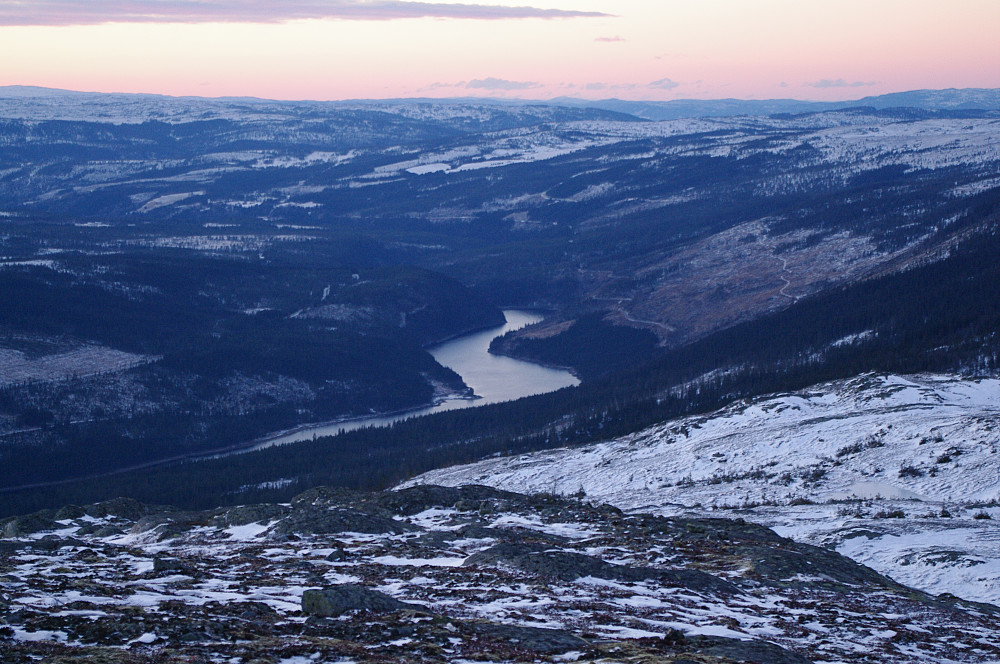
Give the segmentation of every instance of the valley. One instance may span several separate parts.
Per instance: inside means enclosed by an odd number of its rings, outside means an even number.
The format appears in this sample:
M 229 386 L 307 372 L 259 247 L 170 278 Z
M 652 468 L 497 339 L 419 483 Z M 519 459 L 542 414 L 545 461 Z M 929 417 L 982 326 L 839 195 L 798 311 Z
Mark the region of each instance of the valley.
M 291 432 L 268 437 L 250 449 L 260 449 L 333 435 L 366 427 L 381 427 L 412 418 L 458 409 L 505 402 L 549 392 L 579 384 L 579 380 L 566 370 L 555 369 L 489 353 L 490 342 L 495 338 L 541 321 L 543 316 L 530 312 L 505 310 L 504 315 L 507 321 L 503 326 L 461 336 L 456 339 L 428 348 L 429 352 L 441 365 L 459 374 L 471 393 L 458 396 L 448 395 L 432 406 L 392 415 L 367 417 L 324 424 L 304 425 Z
M 990 90 L 921 91 L 845 105 L 730 102 L 679 104 L 425 100 L 306 102 L 90 94 L 0 87 L 0 660 L 9 661 L 177 662 L 595 661 L 704 662 L 989 662 L 998 658 L 1000 402 L 1000 102 Z
M 994 227 L 1000 152 L 997 111 L 852 108 L 799 114 L 688 118 L 656 122 L 614 111 L 558 105 L 413 101 L 291 104 L 256 100 L 169 99 L 12 89 L 0 95 L 1 285 L 6 296 L 0 315 L 0 351 L 5 359 L 0 398 L 0 488 L 57 482 L 246 444 L 265 435 L 315 422 L 352 420 L 421 409 L 469 390 L 425 350 L 436 342 L 502 322 L 501 307 L 540 307 L 546 319 L 492 342 L 490 352 L 571 370 L 594 389 L 592 396 L 569 396 L 569 411 L 524 429 L 530 439 L 546 428 L 568 431 L 607 408 L 600 402 L 660 398 L 710 376 L 787 371 L 788 363 L 831 364 L 830 354 L 868 353 L 899 342 L 868 304 L 866 320 L 830 321 L 851 309 L 828 300 L 841 290 L 945 264 L 960 246 L 988 246 Z M 805 336 L 709 351 L 740 326 L 772 327 L 799 304 L 813 308 Z M 954 365 L 900 367 L 852 361 L 861 370 L 953 369 Z M 607 389 L 621 372 L 647 387 Z M 677 367 L 662 378 L 638 378 L 643 371 L 657 375 L 656 362 Z

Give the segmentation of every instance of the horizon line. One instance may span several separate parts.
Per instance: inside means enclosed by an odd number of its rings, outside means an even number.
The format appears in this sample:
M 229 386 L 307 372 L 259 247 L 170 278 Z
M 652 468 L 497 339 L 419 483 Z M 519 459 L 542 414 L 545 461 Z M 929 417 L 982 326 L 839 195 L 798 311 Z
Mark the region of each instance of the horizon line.
M 419 96 L 407 97 L 316 99 L 271 98 L 248 95 L 205 96 L 195 95 L 173 95 L 164 93 L 82 90 L 18 84 L 0 85 L 0 98 L 5 90 L 19 89 L 27 91 L 36 90 L 52 93 L 117 96 L 158 97 L 169 99 L 196 99 L 208 101 L 249 101 L 279 103 L 305 103 L 328 104 L 387 102 L 430 102 L 469 101 L 513 103 L 551 103 L 563 100 L 586 103 L 621 102 L 634 103 L 667 104 L 679 102 L 739 102 L 746 103 L 793 102 L 825 105 L 851 103 L 890 95 L 925 92 L 975 91 L 988 92 L 1000 92 L 1000 88 L 976 87 L 954 88 L 928 88 L 910 89 L 841 100 L 806 99 L 793 97 L 753 98 L 728 97 L 684 98 L 665 100 L 635 99 L 616 97 L 608 97 L 596 99 L 563 95 L 555 97 L 541 98 L 479 96 L 458 96 L 436 97 Z M 27 99 L 31 95 L 21 95 Z

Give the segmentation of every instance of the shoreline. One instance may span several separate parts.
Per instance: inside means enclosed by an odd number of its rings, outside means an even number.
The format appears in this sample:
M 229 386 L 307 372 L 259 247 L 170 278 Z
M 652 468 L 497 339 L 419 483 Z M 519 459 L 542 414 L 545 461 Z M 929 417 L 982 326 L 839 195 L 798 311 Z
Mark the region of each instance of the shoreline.
M 400 417 L 410 414 L 416 414 L 423 410 L 433 408 L 450 401 L 474 401 L 484 398 L 477 395 L 462 396 L 456 392 L 454 396 L 438 397 L 424 405 L 393 411 L 375 413 L 365 416 L 347 416 L 333 420 L 300 424 L 285 430 L 270 433 L 255 439 L 246 444 L 233 449 L 234 452 L 239 450 L 254 451 L 260 445 L 312 429 L 317 429 L 347 423 L 359 423 L 369 420 Z M 334 436 L 340 434 L 324 434 L 316 437 Z M 401 422 L 409 418 L 402 417 Z M 366 428 L 362 425 L 354 428 Z M 309 439 L 304 439 L 297 442 L 304 442 Z M 292 441 L 280 444 L 292 444 Z

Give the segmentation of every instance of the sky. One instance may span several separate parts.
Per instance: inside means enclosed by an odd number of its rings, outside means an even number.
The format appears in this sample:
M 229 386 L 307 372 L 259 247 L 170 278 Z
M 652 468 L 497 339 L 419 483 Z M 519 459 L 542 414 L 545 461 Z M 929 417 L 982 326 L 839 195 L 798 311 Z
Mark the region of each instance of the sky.
M 273 99 L 319 100 L 475 96 L 546 99 L 562 96 L 651 100 L 730 98 L 843 100 L 904 90 L 976 87 L 1000 88 L 1000 0 L 675 0 L 466 0 L 462 3 L 381 0 L 0 0 L 0 85 L 27 85 L 87 91 L 153 93 L 180 96 L 250 96 Z

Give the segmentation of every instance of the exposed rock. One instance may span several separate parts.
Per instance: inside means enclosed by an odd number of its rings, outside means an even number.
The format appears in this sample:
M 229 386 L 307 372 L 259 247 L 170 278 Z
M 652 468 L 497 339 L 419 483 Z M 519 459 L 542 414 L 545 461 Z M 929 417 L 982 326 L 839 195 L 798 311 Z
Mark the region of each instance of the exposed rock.
M 333 551 L 326 556 L 326 561 L 337 562 L 347 560 L 349 556 L 342 545 L 335 543 Z
M 256 523 L 266 522 L 284 517 L 290 512 L 290 508 L 283 505 L 267 504 L 259 504 L 233 507 L 215 518 L 215 524 L 224 527 L 241 526 Z
M 155 531 L 159 540 L 176 537 L 196 526 L 208 525 L 208 516 L 201 512 L 162 512 L 147 516 L 141 517 L 130 531 L 134 533 L 143 533 L 151 531 Z
M 485 564 L 504 565 L 548 579 L 569 582 L 585 577 L 628 582 L 637 582 L 653 580 L 699 592 L 710 591 L 729 594 L 739 592 L 733 584 L 701 571 L 684 569 L 678 570 L 659 570 L 651 568 L 612 564 L 588 555 L 572 552 L 547 550 L 540 545 L 506 542 L 470 556 L 463 565 L 481 565 Z
M 877 586 L 895 588 L 902 587 L 890 579 L 831 550 L 804 544 L 796 544 L 794 550 L 776 547 L 749 546 L 736 548 L 736 553 L 747 560 L 753 573 L 770 582 L 780 582 L 792 580 L 796 583 L 801 583 L 808 579 L 818 582 L 842 583 L 856 586 Z
M 304 592 L 302 599 L 302 610 L 304 614 L 322 617 L 335 617 L 351 611 L 366 611 L 377 614 L 391 613 L 397 611 L 410 610 L 426 612 L 426 608 L 419 605 L 401 602 L 384 593 L 357 584 L 342 584 L 317 590 L 311 589 Z
M 138 507 L 136 520 L 107 515 L 98 521 L 131 531 L 124 536 L 101 536 L 94 530 L 63 523 L 18 540 L 0 541 L 0 614 L 0 662 L 18 664 L 33 662 L 200 662 L 350 661 L 359 663 L 485 661 L 510 664 L 562 661 L 667 664 L 803 664 L 811 659 L 869 664 L 935 664 L 941 661 L 982 664 L 1000 660 L 1000 609 L 947 597 L 934 597 L 900 586 L 828 550 L 805 546 L 740 520 L 650 517 L 549 495 L 521 496 L 474 487 L 446 490 L 430 487 L 418 491 L 374 494 L 321 489 L 306 493 L 290 506 L 259 505 L 194 512 Z M 271 527 L 233 529 L 234 524 L 267 523 L 277 514 L 281 519 Z
M 502 641 L 519 649 L 545 654 L 556 654 L 574 650 L 581 651 L 589 648 L 590 644 L 582 638 L 564 630 L 530 627 L 492 623 L 473 623 L 470 630 L 478 636 L 493 640 Z
M 339 487 L 315 487 L 293 497 L 291 503 L 294 508 L 300 508 L 308 505 L 317 506 L 325 506 L 334 505 L 345 506 L 353 503 L 364 496 L 361 492 Z
M 348 532 L 375 534 L 390 533 L 398 534 L 419 530 L 415 526 L 378 515 L 337 507 L 308 506 L 299 506 L 273 526 L 267 532 L 269 537 L 279 537 L 291 535 L 305 535 L 334 534 Z
M 158 555 L 153 559 L 153 571 L 157 574 L 164 574 L 168 573 L 175 574 L 190 574 L 194 571 L 191 565 L 179 559 Z
M 75 505 L 68 505 L 57 511 L 54 517 L 56 521 L 67 520 L 74 520 L 83 517 L 86 513 L 83 508 Z
M 450 487 L 422 485 L 380 494 L 378 504 L 396 514 L 407 516 L 415 514 L 431 508 L 455 508 L 461 511 L 478 511 L 484 501 L 499 500 L 522 500 L 523 496 L 486 486 L 470 485 L 459 487 Z
M 55 523 L 51 516 L 43 513 L 37 513 L 31 515 L 9 519 L 4 526 L 2 532 L 2 536 L 6 538 L 14 538 L 23 537 L 40 531 L 53 530 L 59 528 L 59 524 Z
M 97 518 L 115 517 L 132 521 L 137 521 L 143 516 L 150 512 L 152 509 L 133 499 L 120 497 L 92 505 L 85 508 L 86 515 Z
M 753 664 L 811 664 L 812 660 L 790 651 L 775 644 L 759 640 L 751 640 L 747 641 L 718 637 L 698 636 L 686 639 L 689 647 L 699 653 L 724 658 L 729 661 L 742 662 Z

